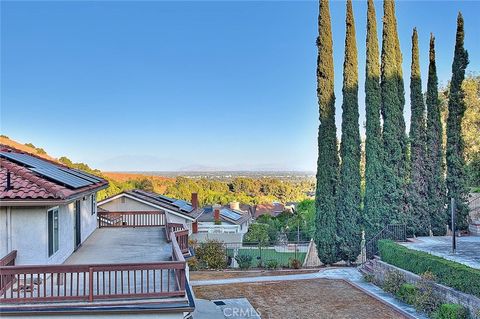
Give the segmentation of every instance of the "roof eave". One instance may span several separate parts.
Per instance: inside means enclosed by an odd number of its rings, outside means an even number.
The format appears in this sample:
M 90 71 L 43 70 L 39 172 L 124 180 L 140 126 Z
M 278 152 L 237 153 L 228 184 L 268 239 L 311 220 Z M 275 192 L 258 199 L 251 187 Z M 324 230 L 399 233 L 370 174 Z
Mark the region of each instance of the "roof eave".
M 7 207 L 11 206 L 20 207 L 24 206 L 28 207 L 32 207 L 39 206 L 37 207 L 49 206 L 62 205 L 67 204 L 73 201 L 90 193 L 99 191 L 104 189 L 108 187 L 108 182 L 106 184 L 77 193 L 73 194 L 66 198 L 50 199 L 0 199 L 0 207 Z

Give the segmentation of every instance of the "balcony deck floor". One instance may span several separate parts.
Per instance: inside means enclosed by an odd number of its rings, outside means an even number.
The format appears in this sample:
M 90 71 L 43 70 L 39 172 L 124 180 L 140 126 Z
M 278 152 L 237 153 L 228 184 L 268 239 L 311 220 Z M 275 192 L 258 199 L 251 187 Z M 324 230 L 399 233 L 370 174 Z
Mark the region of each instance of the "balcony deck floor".
M 69 265 L 90 264 L 116 264 L 139 263 L 149 263 L 171 261 L 172 251 L 171 244 L 167 243 L 164 228 L 156 227 L 138 227 L 136 228 L 102 228 L 96 229 L 77 251 L 72 254 L 64 263 Z M 112 272 L 99 272 L 94 275 L 92 291 L 96 291 L 96 295 L 111 294 L 113 290 L 128 293 L 136 291 L 148 293 L 172 291 L 177 291 L 174 270 L 163 269 L 155 271 L 136 270 Z M 49 272 L 25 277 L 19 276 L 15 280 L 15 284 L 1 296 L 5 299 L 34 296 L 57 296 L 61 297 L 70 296 L 88 296 L 89 288 L 86 284 L 88 273 L 81 272 L 77 273 L 70 273 L 52 277 Z M 33 290 L 29 292 L 17 289 L 19 283 L 25 282 L 29 283 L 37 279 L 41 282 L 32 286 Z
M 67 259 L 63 264 L 84 264 L 123 263 L 141 263 L 165 261 L 171 260 L 172 252 L 171 245 L 166 242 L 165 231 L 163 228 L 155 227 L 138 227 L 136 228 L 102 228 L 96 229 L 88 239 L 82 244 L 80 248 Z

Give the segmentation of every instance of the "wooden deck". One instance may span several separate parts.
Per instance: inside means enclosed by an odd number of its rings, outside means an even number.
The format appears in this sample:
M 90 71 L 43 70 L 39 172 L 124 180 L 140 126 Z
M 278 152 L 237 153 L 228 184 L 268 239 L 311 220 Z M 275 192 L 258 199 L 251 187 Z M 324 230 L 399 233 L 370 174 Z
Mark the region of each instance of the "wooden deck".
M 111 264 L 118 263 L 144 263 L 166 261 L 172 260 L 172 246 L 166 242 L 165 228 L 155 227 L 143 227 L 141 228 L 98 228 L 94 232 L 82 245 L 82 246 L 67 259 L 63 264 L 96 264 L 107 263 Z
M 188 230 L 173 225 L 157 226 L 127 227 L 121 222 L 120 224 L 97 229 L 82 245 L 79 249 L 70 256 L 63 265 L 0 266 L 1 283 L 0 296 L 0 303 L 44 303 L 68 301 L 82 301 L 91 302 L 99 300 L 118 300 L 136 298 L 156 298 L 185 297 L 186 282 L 185 273 L 186 263 L 183 255 L 186 247 L 188 252 Z M 166 231 L 171 231 L 167 240 Z

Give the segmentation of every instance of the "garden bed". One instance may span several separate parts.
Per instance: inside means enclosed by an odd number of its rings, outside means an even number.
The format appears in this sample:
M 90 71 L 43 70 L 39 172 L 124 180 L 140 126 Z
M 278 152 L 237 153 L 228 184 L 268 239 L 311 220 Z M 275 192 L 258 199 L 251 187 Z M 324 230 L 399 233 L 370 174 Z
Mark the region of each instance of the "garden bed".
M 258 277 L 269 276 L 279 276 L 299 274 L 305 274 L 318 272 L 321 269 L 308 269 L 304 270 L 276 270 L 272 271 L 266 270 L 260 270 L 238 271 L 231 270 L 215 271 L 214 270 L 208 271 L 191 271 L 189 276 L 191 281 L 200 280 L 214 280 L 219 279 L 242 278 Z
M 197 286 L 193 287 L 196 298 L 212 300 L 235 298 L 247 298 L 252 305 L 260 314 L 262 319 L 293 318 L 326 318 L 390 319 L 406 318 L 393 309 L 342 280 L 315 279 L 313 280 L 278 281 L 267 282 L 220 285 Z

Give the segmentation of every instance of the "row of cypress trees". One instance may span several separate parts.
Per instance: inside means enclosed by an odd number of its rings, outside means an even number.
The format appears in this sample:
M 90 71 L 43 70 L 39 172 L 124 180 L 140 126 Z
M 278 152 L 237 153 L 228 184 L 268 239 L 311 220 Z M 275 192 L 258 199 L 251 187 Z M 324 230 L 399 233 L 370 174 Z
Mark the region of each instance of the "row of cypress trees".
M 316 232 L 315 239 L 320 259 L 324 264 L 331 264 L 340 260 L 351 262 L 356 260 L 360 252 L 361 230 L 365 230 L 367 240 L 389 223 L 407 223 L 409 233 L 419 235 L 444 233 L 447 219 L 445 208 L 444 153 L 442 147 L 442 128 L 435 60 L 434 37 L 430 38 L 429 70 L 426 103 L 422 92 L 417 31 L 413 30 L 410 88 L 412 115 L 409 138 L 407 137 L 404 116 L 405 94 L 402 70 L 402 54 L 400 49 L 394 0 L 384 0 L 384 10 L 381 55 L 378 44 L 376 15 L 373 0 L 368 0 L 367 19 L 365 98 L 366 105 L 365 178 L 365 195 L 362 208 L 360 163 L 361 159 L 361 144 L 359 128 L 358 87 L 358 64 L 354 18 L 351 0 L 347 0 L 345 50 L 343 70 L 341 144 L 338 152 L 335 117 L 334 72 L 331 24 L 328 0 L 320 0 L 317 72 L 317 91 L 320 115 L 318 142 L 319 153 L 317 167 L 316 206 Z M 465 190 L 462 186 L 462 143 L 459 124 L 465 108 L 461 94 L 461 87 L 468 58 L 463 46 L 463 20 L 459 14 L 452 82 L 450 89 L 449 114 L 447 126 L 447 182 L 449 194 L 460 201 L 464 198 Z

